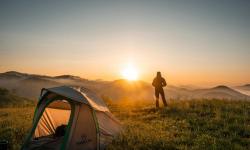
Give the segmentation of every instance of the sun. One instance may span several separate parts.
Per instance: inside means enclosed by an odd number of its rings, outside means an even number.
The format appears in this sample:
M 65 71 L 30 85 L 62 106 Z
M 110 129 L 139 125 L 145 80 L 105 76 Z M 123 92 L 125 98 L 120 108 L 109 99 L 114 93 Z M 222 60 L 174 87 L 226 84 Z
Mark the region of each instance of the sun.
M 134 65 L 130 64 L 128 65 L 123 69 L 121 73 L 123 77 L 123 78 L 128 80 L 133 81 L 138 79 L 138 71 Z

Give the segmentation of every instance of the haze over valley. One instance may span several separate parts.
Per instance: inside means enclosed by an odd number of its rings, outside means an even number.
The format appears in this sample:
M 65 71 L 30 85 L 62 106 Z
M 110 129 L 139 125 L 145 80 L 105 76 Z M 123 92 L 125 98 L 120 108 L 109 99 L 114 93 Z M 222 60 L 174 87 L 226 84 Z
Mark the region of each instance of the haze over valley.
M 68 86 L 83 86 L 92 90 L 96 92 L 99 96 L 103 97 L 108 98 L 115 101 L 124 100 L 150 100 L 154 101 L 153 88 L 151 83 L 146 82 L 139 80 L 135 81 L 131 81 L 123 79 L 111 81 L 94 80 L 90 80 L 86 79 L 76 76 L 71 75 L 49 76 L 33 74 L 22 73 L 13 71 L 9 71 L 11 72 L 0 73 L 0 87 L 5 88 L 18 95 L 30 99 L 37 100 L 40 94 L 40 90 L 43 88 L 48 88 L 50 87 L 67 85 Z M 250 93 L 250 88 L 249 83 L 245 85 L 241 85 L 234 87 L 229 87 L 225 85 L 219 85 L 214 87 L 208 88 L 203 88 L 181 87 L 170 85 L 169 84 L 165 90 L 166 92 L 167 99 L 172 100 L 180 100 L 203 99 L 216 99 L 239 100 L 250 100 L 249 91 Z

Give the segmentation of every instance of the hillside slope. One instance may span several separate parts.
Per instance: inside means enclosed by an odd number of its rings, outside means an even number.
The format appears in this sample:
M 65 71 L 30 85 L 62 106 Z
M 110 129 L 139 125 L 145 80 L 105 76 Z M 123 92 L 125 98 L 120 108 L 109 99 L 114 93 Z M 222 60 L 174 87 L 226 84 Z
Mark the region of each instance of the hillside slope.
M 246 85 L 238 86 L 234 87 L 234 89 L 246 95 L 250 96 L 250 84 L 244 84 Z
M 237 100 L 246 100 L 250 98 L 248 96 L 241 93 L 237 91 L 226 86 L 221 85 L 213 88 L 207 89 L 202 89 L 196 90 L 194 91 L 192 96 L 190 96 L 194 99 L 220 99 Z
M 91 89 L 96 91 L 99 87 L 103 87 L 101 86 L 106 82 L 100 81 L 92 81 L 75 76 L 68 75 L 56 76 L 55 77 L 42 75 L 31 74 L 21 73 L 13 71 L 8 71 L 10 72 L 0 73 L 0 87 L 5 88 L 16 93 L 18 95 L 32 99 L 36 99 L 39 97 L 41 89 L 44 88 L 48 88 L 52 87 L 65 85 L 72 86 L 83 86 Z
M 0 107 L 5 107 L 20 106 L 28 106 L 36 104 L 34 102 L 34 101 L 21 97 L 17 96 L 18 95 L 13 94 L 6 89 L 4 89 L 0 88 Z

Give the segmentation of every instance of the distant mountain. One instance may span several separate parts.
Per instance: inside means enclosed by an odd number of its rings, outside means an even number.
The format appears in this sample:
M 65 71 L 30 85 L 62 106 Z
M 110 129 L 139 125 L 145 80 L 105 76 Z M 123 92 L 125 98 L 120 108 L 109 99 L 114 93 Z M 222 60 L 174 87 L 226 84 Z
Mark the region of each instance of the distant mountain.
M 244 90 L 249 90 L 250 92 L 250 84 L 246 84 L 241 86 L 236 87 L 236 88 Z
M 205 89 L 197 89 L 195 90 L 183 88 L 178 87 L 169 85 L 165 90 L 166 96 L 168 99 L 179 100 L 201 99 L 217 99 L 238 100 L 250 100 L 250 97 L 239 92 L 226 86 L 222 85 L 211 88 Z M 145 82 L 141 81 L 136 81 L 132 82 L 125 80 L 117 80 L 113 82 L 112 82 L 98 93 L 105 95 L 117 100 L 127 99 L 134 100 L 153 100 L 154 98 L 154 90 L 151 85 Z
M 223 99 L 236 100 L 249 99 L 249 97 L 248 96 L 241 93 L 235 90 L 223 85 L 221 85 L 213 88 L 207 89 L 202 89 L 196 90 L 194 91 L 192 96 L 190 97 L 193 99 L 201 99 L 199 98 L 208 99 Z
M 13 71 L 8 71 L 10 72 L 0 73 L 0 80 L 10 80 L 21 79 L 22 77 L 22 79 L 28 76 L 28 74 L 21 73 Z
M 67 75 L 55 76 L 51 76 L 31 74 L 21 73 L 13 71 L 9 71 L 11 72 L 0 73 L 0 87 L 5 88 L 14 93 L 20 96 L 29 98 L 34 100 L 38 98 L 40 94 L 40 90 L 43 88 L 46 88 L 63 85 L 72 86 L 83 86 L 92 90 L 101 96 L 109 97 L 114 100 L 122 100 L 126 99 L 135 100 L 154 100 L 154 91 L 153 87 L 149 83 L 142 81 L 135 81 L 119 80 L 111 81 L 91 80 L 85 79 L 77 76 Z M 223 85 L 208 89 L 197 89 L 189 88 L 189 86 L 176 87 L 176 86 L 169 85 L 165 88 L 167 100 L 168 99 L 180 100 L 199 99 L 242 99 L 240 100 L 250 99 L 247 95 L 243 94 L 234 88 L 233 89 L 229 87 Z M 244 89 L 245 88 L 249 87 L 249 83 L 248 85 L 244 85 Z
M 35 104 L 34 101 L 30 100 L 29 99 L 18 96 L 12 93 L 6 89 L 0 88 L 0 107 L 6 107 L 10 106 L 8 107 L 15 106 L 24 106 L 33 105 Z
M 43 78 L 36 76 L 31 76 L 21 80 L 20 80 L 14 89 L 15 89 L 16 93 L 17 94 L 21 96 L 28 97 L 28 98 L 37 99 L 40 94 L 40 92 L 42 88 L 47 88 L 61 85 L 63 85 L 55 81 L 49 80 L 45 78 Z
M 78 76 L 66 75 L 59 75 L 61 76 L 56 76 L 53 78 L 58 79 L 67 79 L 76 80 L 80 80 L 83 79 Z
M 235 91 L 236 89 L 237 91 L 247 95 L 250 96 L 250 84 L 244 84 L 246 85 L 238 86 L 234 87 Z
M 53 77 L 46 76 L 42 75 L 38 75 L 22 73 L 11 71 L 9 72 L 1 73 L 0 76 L 0 86 L 9 90 L 20 96 L 25 97 L 32 99 L 37 99 L 40 93 L 41 88 L 46 87 L 51 87 L 60 85 L 61 84 L 51 80 Z
M 243 86 L 247 87 L 250 87 L 250 84 L 246 84 Z
M 14 71 L 8 71 L 10 72 L 0 73 L 0 87 L 6 88 L 7 89 L 17 94 L 18 95 L 32 99 L 37 99 L 39 96 L 42 88 L 46 88 L 63 85 L 74 86 L 84 86 L 91 89 L 96 90 L 100 85 L 101 84 L 105 82 L 101 81 L 92 81 L 76 76 L 68 75 L 54 76 L 56 77 L 43 75 L 30 74 L 22 73 Z
M 1 73 L 0 74 L 0 79 L 20 79 L 33 76 L 36 77 L 44 78 L 48 77 L 49 79 L 49 76 L 41 75 L 32 74 L 22 73 L 14 71 L 7 71 L 9 72 Z

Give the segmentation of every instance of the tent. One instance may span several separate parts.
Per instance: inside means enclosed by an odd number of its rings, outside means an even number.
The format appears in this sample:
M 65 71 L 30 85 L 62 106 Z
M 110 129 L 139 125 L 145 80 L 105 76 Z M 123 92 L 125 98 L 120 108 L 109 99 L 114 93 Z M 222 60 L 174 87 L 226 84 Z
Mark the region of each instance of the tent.
M 62 150 L 96 150 L 104 149 L 107 144 L 121 131 L 121 125 L 117 119 L 113 116 L 103 101 L 96 94 L 89 90 L 83 87 L 73 87 L 62 86 L 58 87 L 50 88 L 46 89 L 42 89 L 40 97 L 35 112 L 33 120 L 33 124 L 31 129 L 22 147 L 23 150 L 34 150 L 32 149 L 41 150 L 50 149 L 57 150 L 61 149 Z

